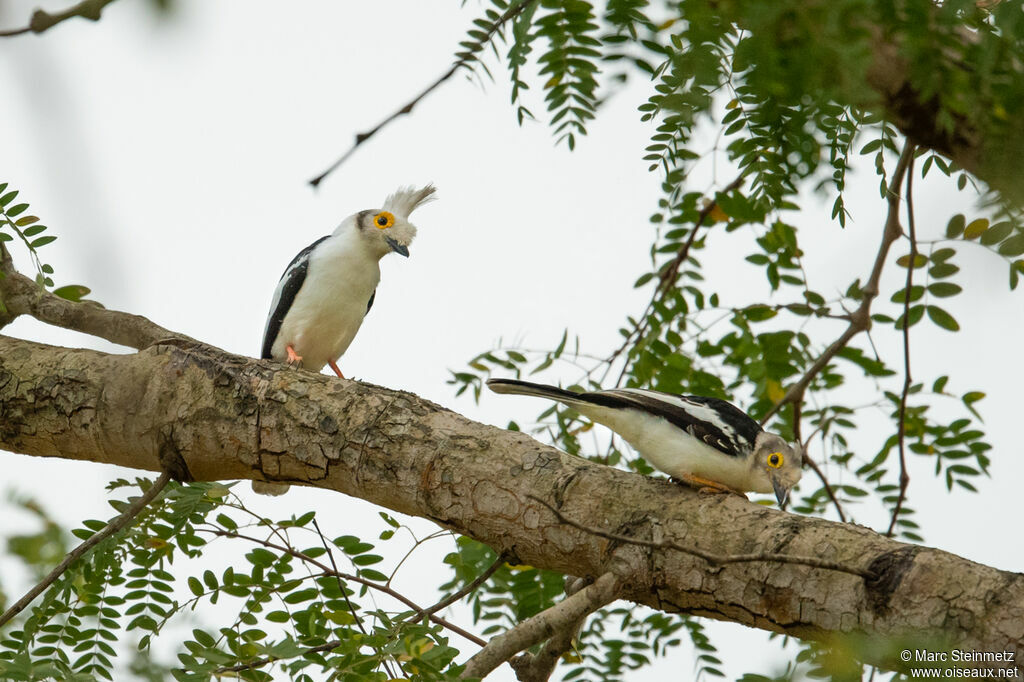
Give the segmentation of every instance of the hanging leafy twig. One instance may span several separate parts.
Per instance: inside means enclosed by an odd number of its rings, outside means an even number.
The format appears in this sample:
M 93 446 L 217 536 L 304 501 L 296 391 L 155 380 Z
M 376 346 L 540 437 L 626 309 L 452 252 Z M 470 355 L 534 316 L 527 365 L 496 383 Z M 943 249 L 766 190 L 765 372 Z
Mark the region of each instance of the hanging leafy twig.
M 644 312 L 639 319 L 637 324 L 620 346 L 606 360 L 609 366 L 635 342 L 640 342 L 647 330 L 650 318 L 656 305 L 675 284 L 678 278 L 680 268 L 687 258 L 699 230 L 718 206 L 717 194 L 724 194 L 739 188 L 746 176 L 742 173 L 716 194 L 700 211 L 686 241 L 671 262 L 662 268 L 658 283 Z M 620 385 L 628 367 L 627 362 L 615 383 L 616 387 Z
M 42 580 L 0 616 L 0 627 L 7 623 L 25 608 L 59 578 L 77 560 L 83 556 L 99 543 L 129 525 L 159 494 L 171 479 L 171 474 L 165 470 L 150 488 L 132 502 L 123 512 L 108 523 L 105 527 L 88 538 L 74 549 Z
M 892 538 L 898 518 L 903 506 L 909 481 L 906 464 L 905 446 L 907 401 L 912 381 L 910 363 L 910 342 L 909 338 L 910 316 L 910 305 L 914 270 L 918 253 L 912 199 L 913 177 L 913 156 L 909 165 L 906 185 L 907 191 L 906 201 L 910 248 L 909 261 L 907 265 L 902 328 L 904 359 L 904 382 L 899 403 L 897 433 L 900 470 L 899 493 L 886 535 Z
M 355 582 L 390 596 L 418 613 L 424 613 L 425 609 L 421 607 L 394 589 L 359 576 L 336 571 L 329 566 L 298 550 L 250 536 L 230 531 L 198 528 L 195 530 L 223 537 L 246 540 L 290 555 L 319 568 L 327 574 L 339 577 L 344 580 Z M 441 617 L 432 613 L 429 617 L 431 621 L 454 632 L 480 646 L 486 645 L 486 641 Z

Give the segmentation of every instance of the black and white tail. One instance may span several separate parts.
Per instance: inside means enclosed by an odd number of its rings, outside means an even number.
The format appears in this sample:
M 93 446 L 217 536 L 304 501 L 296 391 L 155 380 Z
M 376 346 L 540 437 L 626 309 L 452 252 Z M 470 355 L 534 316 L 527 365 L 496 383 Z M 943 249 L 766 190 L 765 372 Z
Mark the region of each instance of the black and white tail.
M 511 379 L 488 379 L 486 383 L 491 390 L 500 394 L 514 394 L 546 398 L 555 400 L 567 405 L 574 406 L 588 404 L 592 401 L 587 400 L 587 394 L 575 393 L 558 387 Z

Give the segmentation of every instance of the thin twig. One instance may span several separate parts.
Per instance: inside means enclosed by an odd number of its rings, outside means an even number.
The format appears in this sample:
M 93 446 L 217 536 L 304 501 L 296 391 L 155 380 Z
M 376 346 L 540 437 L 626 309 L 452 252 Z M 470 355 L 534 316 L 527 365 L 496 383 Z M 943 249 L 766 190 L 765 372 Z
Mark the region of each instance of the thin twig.
M 902 333 L 903 337 L 904 363 L 904 384 L 900 398 L 898 418 L 898 445 L 900 469 L 899 494 L 886 535 L 888 538 L 893 536 L 896 523 L 903 506 L 909 481 L 906 464 L 905 446 L 907 401 L 912 381 L 910 363 L 909 316 L 913 274 L 916 265 L 917 247 L 912 199 L 913 179 L 913 158 L 910 163 L 906 186 L 907 190 L 906 202 L 910 247 L 910 253 L 906 277 Z
M 805 448 L 804 462 L 816 473 L 823 485 L 829 497 L 838 513 L 840 520 L 845 523 L 847 520 L 839 501 L 836 496 L 829 482 L 817 464 L 810 458 L 806 456 L 806 450 Z
M 399 117 L 409 114 L 418 103 L 455 74 L 459 69 L 467 66 L 476 60 L 476 55 L 485 48 L 495 34 L 510 20 L 516 17 L 537 0 L 522 0 L 508 8 L 504 13 L 489 26 L 483 38 L 477 43 L 476 47 L 462 54 L 449 69 L 403 106 L 389 115 L 369 130 L 356 134 L 354 142 L 349 149 L 324 171 L 308 182 L 315 188 L 331 173 L 343 164 L 364 143 L 371 138 L 384 127 Z
M 78 16 L 94 21 L 99 20 L 103 8 L 114 0 L 84 0 L 62 12 L 50 13 L 40 9 L 35 10 L 30 20 L 29 25 L 18 29 L 0 30 L 0 37 L 9 37 L 31 33 L 39 34 L 68 19 Z
M 87 539 L 71 551 L 47 576 L 0 616 L 0 628 L 24 609 L 59 578 L 71 565 L 99 543 L 129 525 L 164 488 L 171 479 L 170 473 L 165 471 L 158 478 L 144 493 L 130 503 L 124 511 L 112 520 L 102 529 Z
M 899 223 L 900 191 L 908 166 L 913 158 L 915 147 L 909 140 L 905 143 L 887 190 L 888 210 L 882 240 L 867 283 L 862 289 L 862 299 L 858 308 L 849 315 L 849 324 L 840 337 L 829 346 L 796 383 L 789 388 L 783 398 L 766 413 L 761 421 L 762 426 L 785 405 L 801 401 L 807 388 L 813 380 L 839 352 L 843 350 L 856 335 L 869 329 L 871 324 L 871 304 L 878 294 L 881 275 L 891 246 L 903 233 Z
M 567 517 L 554 507 L 536 496 L 527 495 L 532 499 L 549 509 L 561 522 L 593 535 L 620 542 L 656 549 L 671 549 L 697 557 L 714 566 L 736 563 L 763 562 L 772 562 L 802 565 L 845 573 L 869 579 L 877 578 L 875 573 L 867 569 L 858 568 L 814 557 L 802 557 L 776 553 L 756 553 L 725 555 L 716 554 L 670 542 L 655 542 L 616 534 L 582 524 Z
M 325 552 L 330 560 L 331 565 L 340 591 L 347 605 L 349 610 L 359 629 L 365 636 L 369 637 L 369 633 L 365 628 L 354 606 L 349 598 L 346 588 L 340 577 L 340 573 L 336 564 L 333 553 L 326 540 L 315 518 L 313 518 L 312 522 L 315 529 L 322 542 Z M 381 663 L 388 675 L 389 679 L 397 679 L 386 660 L 382 659 Z M 398 664 L 401 669 L 401 663 Z
M 464 597 L 474 592 L 503 565 L 508 561 L 509 555 L 502 553 L 497 558 L 484 572 L 463 588 L 428 608 L 420 614 L 417 614 L 419 618 L 431 615 L 462 599 Z
M 395 590 L 370 580 L 354 575 L 335 571 L 328 566 L 300 551 L 251 536 L 223 530 L 198 528 L 197 530 L 222 537 L 247 540 L 271 549 L 283 552 L 317 567 L 329 575 L 335 575 L 345 580 L 355 582 L 388 595 L 407 606 L 418 613 L 422 613 L 426 610 Z M 486 645 L 486 641 L 441 617 L 431 613 L 429 617 L 431 621 L 456 633 L 481 647 Z

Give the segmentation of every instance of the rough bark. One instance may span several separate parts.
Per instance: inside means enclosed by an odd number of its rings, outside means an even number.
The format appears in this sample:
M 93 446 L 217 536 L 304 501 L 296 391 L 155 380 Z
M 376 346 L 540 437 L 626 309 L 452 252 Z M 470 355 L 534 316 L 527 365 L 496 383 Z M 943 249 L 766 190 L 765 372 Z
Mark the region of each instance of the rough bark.
M 126 356 L 62 348 L 0 336 L 0 448 L 26 454 L 105 462 L 155 471 L 171 466 L 179 476 L 204 480 L 241 478 L 279 480 L 340 491 L 404 513 L 424 517 L 514 555 L 519 562 L 590 578 L 627 567 L 622 597 L 666 611 L 692 613 L 819 641 L 845 636 L 870 643 L 862 651 L 867 661 L 891 668 L 901 665 L 894 655 L 907 641 L 987 651 L 1010 650 L 1024 656 L 1024 576 L 984 566 L 942 551 L 897 543 L 862 527 L 789 514 L 729 496 L 704 497 L 674 484 L 594 464 L 538 443 L 526 435 L 482 425 L 405 392 L 288 369 L 279 364 L 234 356 L 201 344 L 159 345 Z M 743 563 L 712 568 L 694 555 L 616 543 L 561 523 L 530 495 L 556 507 L 568 517 L 614 533 L 734 555 L 756 551 L 821 557 L 877 572 L 877 580 L 812 567 L 783 563 Z

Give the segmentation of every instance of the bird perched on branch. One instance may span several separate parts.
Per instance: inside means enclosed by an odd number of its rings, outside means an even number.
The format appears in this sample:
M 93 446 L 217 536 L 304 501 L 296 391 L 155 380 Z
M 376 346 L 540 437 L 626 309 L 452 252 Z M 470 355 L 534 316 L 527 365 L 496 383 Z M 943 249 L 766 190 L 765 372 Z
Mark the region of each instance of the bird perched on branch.
M 261 358 L 273 359 L 319 372 L 327 364 L 339 377 L 344 378 L 336 360 L 348 349 L 373 303 L 380 278 L 379 259 L 393 251 L 408 258 L 408 247 L 416 233 L 416 227 L 409 222 L 409 216 L 417 207 L 430 200 L 436 189 L 431 184 L 419 189 L 404 186 L 388 196 L 381 208 L 361 211 L 346 218 L 331 235 L 320 238 L 298 253 L 287 267 L 276 288 L 265 327 Z M 288 490 L 288 484 L 252 481 L 253 490 L 261 494 L 280 495 Z
M 416 227 L 407 220 L 414 209 L 432 198 L 435 188 L 429 184 L 421 189 L 403 187 L 388 196 L 381 208 L 361 211 L 345 219 L 331 235 L 320 238 L 298 253 L 288 266 L 277 285 L 265 327 L 261 358 L 274 359 L 318 372 L 327 364 L 340 377 L 344 378 L 336 362 L 349 346 L 374 302 L 375 292 L 380 279 L 379 260 L 392 251 L 408 258 L 408 247 L 416 233 Z
M 630 388 L 577 393 L 556 387 L 515 380 L 491 379 L 486 382 L 491 391 L 503 394 L 518 394 L 552 399 L 571 407 L 593 421 L 604 425 L 620 435 L 656 468 L 691 486 L 711 491 L 774 493 L 781 507 L 801 476 L 802 452 L 779 436 L 764 431 L 759 424 L 742 411 L 724 400 L 706 397 L 673 395 L 656 391 Z

